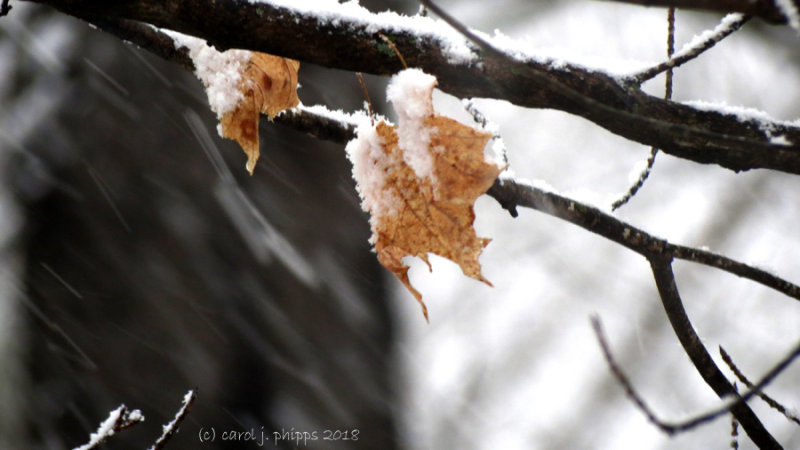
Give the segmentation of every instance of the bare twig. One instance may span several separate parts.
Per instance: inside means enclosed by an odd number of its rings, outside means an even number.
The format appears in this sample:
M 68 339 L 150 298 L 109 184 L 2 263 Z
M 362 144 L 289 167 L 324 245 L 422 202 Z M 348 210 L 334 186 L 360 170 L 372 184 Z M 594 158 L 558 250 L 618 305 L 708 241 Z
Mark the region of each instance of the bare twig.
M 800 426 L 800 418 L 790 412 L 780 403 L 765 393 L 759 390 L 757 393 L 758 397 L 760 398 L 771 407 L 783 415 L 789 420 Z M 724 362 L 725 362 L 736 377 L 750 389 L 754 388 L 753 384 L 739 369 L 735 364 L 729 354 L 720 345 L 719 350 Z
M 663 72 L 668 72 L 668 77 L 671 77 L 671 69 L 675 68 L 691 60 L 696 58 L 701 54 L 714 46 L 726 37 L 739 30 L 751 17 L 737 13 L 726 16 L 718 26 L 710 33 L 706 36 L 704 40 L 689 48 L 681 51 L 677 56 L 673 57 L 672 51 L 669 54 L 669 59 L 662 63 L 635 74 L 629 77 L 630 81 L 638 85 L 653 78 Z M 674 12 L 674 7 L 669 9 Z M 667 98 L 671 98 L 670 94 Z
M 371 124 L 374 125 L 374 118 L 372 106 L 368 91 L 363 77 L 360 72 L 356 72 L 356 74 L 363 92 L 367 106 L 369 116 Z
M 636 181 L 622 197 L 612 203 L 612 212 L 626 204 L 637 194 L 649 176 L 653 168 L 658 151 L 658 147 L 651 147 L 649 156 L 646 162 L 646 165 Z M 667 57 L 671 58 L 674 52 L 675 20 L 675 8 L 671 7 L 668 10 L 667 21 L 668 25 L 667 42 Z M 665 92 L 664 98 L 668 100 L 672 98 L 673 86 L 673 68 L 669 67 L 666 71 Z
M 181 424 L 196 398 L 196 389 L 192 389 L 187 392 L 183 399 L 181 408 L 178 411 L 172 421 L 162 427 L 162 434 L 150 448 L 149 450 L 160 450 L 164 448 L 166 444 L 174 435 L 178 433 L 180 424 Z
M 651 423 L 655 425 L 663 431 L 672 435 L 675 431 L 675 427 L 661 421 L 636 392 L 629 380 L 625 374 L 616 362 L 612 354 L 609 346 L 599 317 L 594 316 L 590 318 L 593 330 L 603 353 L 604 358 L 614 376 L 623 388 L 626 394 L 631 400 L 638 407 Z
M 392 41 L 392 40 L 382 33 L 377 33 L 381 38 L 394 52 L 402 64 L 404 69 L 408 69 L 408 65 L 405 60 L 402 54 L 397 47 Z
M 89 450 L 98 448 L 104 444 L 106 440 L 118 432 L 133 426 L 145 420 L 144 417 L 138 409 L 130 410 L 123 404 L 111 412 L 106 420 L 101 423 L 96 432 L 91 434 L 89 442 L 81 446 L 75 448 L 74 450 Z
M 698 372 L 704 380 L 720 398 L 731 396 L 735 398 L 739 397 L 731 384 L 722 373 L 713 360 L 695 331 L 683 306 L 672 269 L 672 258 L 655 254 L 648 257 L 662 303 L 668 318 L 677 337 Z M 737 402 L 730 406 L 731 412 L 754 443 L 761 449 L 778 449 L 783 448 L 766 429 L 751 408 L 745 402 Z
M 688 419 L 680 421 L 667 421 L 660 419 L 636 392 L 631 383 L 621 368 L 616 362 L 610 349 L 599 318 L 591 317 L 592 327 L 607 363 L 614 377 L 623 387 L 627 395 L 642 412 L 651 423 L 667 434 L 672 435 L 690 430 L 702 424 L 709 422 L 730 412 L 733 407 L 743 404 L 759 392 L 791 363 L 795 359 L 800 355 L 800 344 L 791 352 L 780 361 L 754 386 L 743 395 L 739 396 L 738 391 L 734 388 L 735 397 L 716 408 L 704 414 Z

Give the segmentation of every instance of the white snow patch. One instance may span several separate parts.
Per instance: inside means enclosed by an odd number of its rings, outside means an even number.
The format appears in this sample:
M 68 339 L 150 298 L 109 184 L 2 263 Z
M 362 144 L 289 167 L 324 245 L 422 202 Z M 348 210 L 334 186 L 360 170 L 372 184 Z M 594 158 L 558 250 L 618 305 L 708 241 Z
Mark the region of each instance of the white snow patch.
M 392 103 L 397 114 L 399 123 L 397 131 L 398 137 L 398 145 L 402 149 L 403 159 L 414 171 L 419 178 L 427 178 L 433 183 L 435 189 L 434 164 L 433 156 L 429 148 L 432 129 L 425 124 L 425 119 L 433 115 L 432 92 L 436 82 L 436 78 L 418 69 L 407 69 L 393 76 L 387 90 L 387 99 Z
M 698 47 L 702 46 L 705 42 L 716 36 L 726 33 L 733 27 L 735 23 L 740 21 L 744 18 L 744 14 L 738 13 L 732 13 L 725 16 L 715 28 L 711 30 L 706 30 L 700 34 L 696 35 L 671 57 L 674 59 L 685 56 L 693 51 Z
M 391 189 L 385 189 L 386 183 L 386 177 L 392 169 L 394 161 L 386 156 L 382 147 L 383 142 L 376 129 L 368 121 L 359 125 L 356 132 L 357 137 L 349 142 L 346 147 L 346 153 L 353 166 L 352 173 L 356 183 L 356 188 L 362 200 L 361 206 L 363 210 L 370 213 L 370 223 L 372 231 L 377 228 L 377 222 L 380 217 L 394 214 L 396 206 L 402 201 Z M 370 243 L 374 244 L 376 240 L 374 232 L 370 239 Z
M 123 404 L 111 412 L 106 420 L 102 422 L 95 433 L 91 433 L 89 442 L 81 446 L 75 448 L 72 450 L 87 450 L 96 447 L 99 443 L 115 434 L 113 427 L 119 421 L 125 407 Z M 140 412 L 138 416 L 142 416 Z
M 792 146 L 793 144 L 792 142 L 787 139 L 785 135 L 777 135 L 775 136 L 771 136 L 769 139 L 770 143 L 778 145 L 788 146 Z
M 351 1 L 339 3 L 335 0 L 249 0 L 249 3 L 257 5 L 261 4 L 285 8 L 305 16 L 314 18 L 321 24 L 337 26 L 343 22 L 347 22 L 362 29 L 371 35 L 380 32 L 390 32 L 409 33 L 417 36 L 421 39 L 431 38 L 438 41 L 448 62 L 455 64 L 468 64 L 478 59 L 465 38 L 443 21 L 421 16 L 408 16 L 390 11 L 374 13 L 359 5 L 358 1 Z
M 186 47 L 195 66 L 195 73 L 205 87 L 210 107 L 219 120 L 227 113 L 233 110 L 244 97 L 238 88 L 241 81 L 241 73 L 249 61 L 252 53 L 244 50 L 228 50 L 222 53 L 207 44 L 204 40 L 168 30 L 162 30 L 172 38 L 176 48 Z
M 786 121 L 775 119 L 766 112 L 753 108 L 741 106 L 732 106 L 722 102 L 710 102 L 698 100 L 686 101 L 681 103 L 702 111 L 709 111 L 735 117 L 739 121 L 743 123 L 751 123 L 758 127 L 772 143 L 782 145 L 793 145 L 784 135 L 777 134 L 776 126 L 796 127 L 800 126 L 800 120 L 791 121 Z
M 351 114 L 340 109 L 332 110 L 326 106 L 320 104 L 307 106 L 300 103 L 295 109 L 299 111 L 303 111 L 335 121 L 357 127 L 362 124 L 369 123 L 371 119 L 365 111 L 356 111 Z M 386 120 L 383 116 L 375 114 L 373 117 L 374 121 Z M 281 113 L 292 110 L 286 110 Z

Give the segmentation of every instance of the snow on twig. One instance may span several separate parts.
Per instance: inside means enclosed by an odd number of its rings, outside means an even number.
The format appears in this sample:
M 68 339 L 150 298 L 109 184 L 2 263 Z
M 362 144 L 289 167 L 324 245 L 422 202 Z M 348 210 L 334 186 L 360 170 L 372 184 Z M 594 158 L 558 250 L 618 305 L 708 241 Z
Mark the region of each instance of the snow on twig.
M 704 52 L 714 46 L 723 39 L 736 31 L 750 19 L 750 17 L 740 13 L 733 13 L 725 16 L 717 27 L 712 30 L 707 30 L 698 36 L 695 36 L 690 42 L 686 44 L 670 58 L 666 61 L 662 63 L 628 77 L 628 79 L 637 84 L 640 84 L 655 77 L 661 73 L 673 68 L 677 67 L 697 57 Z
M 156 450 L 163 449 L 167 441 L 178 432 L 179 426 L 184 419 L 189 409 L 195 400 L 196 396 L 196 390 L 190 389 L 184 397 L 182 402 L 182 406 L 176 414 L 172 421 L 162 427 L 162 433 L 153 446 L 150 447 L 149 450 Z
M 106 420 L 103 421 L 95 432 L 90 435 L 90 441 L 81 446 L 75 448 L 72 450 L 88 450 L 97 448 L 117 432 L 132 426 L 140 422 L 144 421 L 144 417 L 138 409 L 130 410 L 123 404 L 111 412 Z

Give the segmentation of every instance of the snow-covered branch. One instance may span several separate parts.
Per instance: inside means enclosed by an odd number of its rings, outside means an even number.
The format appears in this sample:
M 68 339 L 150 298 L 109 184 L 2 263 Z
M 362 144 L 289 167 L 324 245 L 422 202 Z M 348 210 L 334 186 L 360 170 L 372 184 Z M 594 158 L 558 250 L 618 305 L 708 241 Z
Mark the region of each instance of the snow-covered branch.
M 583 117 L 614 133 L 679 157 L 702 163 L 717 164 L 736 171 L 763 167 L 800 175 L 800 125 L 759 116 L 745 117 L 730 113 L 724 108 L 699 108 L 654 97 L 612 75 L 575 64 L 562 63 L 505 48 L 486 37 L 493 50 L 475 45 L 441 22 L 427 17 L 409 17 L 391 13 L 374 14 L 352 3 L 342 4 L 332 2 L 325 8 L 310 9 L 305 2 L 251 2 L 228 0 L 201 3 L 193 0 L 131 0 L 116 2 L 100 2 L 85 0 L 32 0 L 49 5 L 88 21 L 118 23 L 123 20 L 132 20 L 201 37 L 220 49 L 237 48 L 256 50 L 339 69 L 389 76 L 402 69 L 402 64 L 382 36 L 391 40 L 410 67 L 418 67 L 437 77 L 439 89 L 461 98 L 477 97 L 503 99 L 524 107 L 557 109 Z

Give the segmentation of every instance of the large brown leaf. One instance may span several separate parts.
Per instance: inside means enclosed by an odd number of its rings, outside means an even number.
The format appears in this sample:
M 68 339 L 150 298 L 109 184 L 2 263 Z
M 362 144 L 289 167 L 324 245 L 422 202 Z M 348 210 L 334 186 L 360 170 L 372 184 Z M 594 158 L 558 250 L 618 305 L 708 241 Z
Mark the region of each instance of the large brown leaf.
M 422 120 L 414 123 L 414 130 L 430 135 L 424 159 L 432 162 L 425 166 L 425 174 L 418 174 L 407 162 L 410 158 L 401 146 L 397 127 L 381 121 L 373 130 L 358 139 L 364 139 L 367 157 L 358 162 L 355 147 L 348 148 L 354 167 L 354 175 L 359 183 L 359 190 L 364 200 L 363 206 L 371 215 L 372 238 L 379 261 L 403 283 L 419 302 L 427 320 L 427 308 L 420 293 L 411 285 L 408 275 L 409 268 L 401 260 L 406 256 L 418 256 L 428 264 L 428 253 L 434 253 L 458 263 L 465 275 L 491 285 L 483 276 L 478 258 L 490 239 L 477 237 L 473 225 L 475 217 L 473 206 L 476 199 L 487 191 L 503 168 L 485 158 L 483 149 L 491 135 L 434 113 L 430 97 L 433 87 L 433 82 L 427 92 L 430 107 L 423 101 L 414 106 L 425 106 Z M 364 192 L 368 189 L 380 189 L 381 192 Z M 412 158 L 420 158 L 418 148 Z M 420 91 L 425 94 L 425 85 Z

